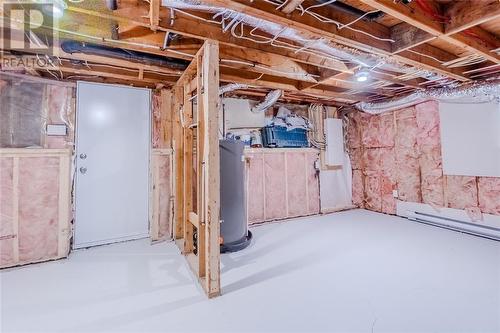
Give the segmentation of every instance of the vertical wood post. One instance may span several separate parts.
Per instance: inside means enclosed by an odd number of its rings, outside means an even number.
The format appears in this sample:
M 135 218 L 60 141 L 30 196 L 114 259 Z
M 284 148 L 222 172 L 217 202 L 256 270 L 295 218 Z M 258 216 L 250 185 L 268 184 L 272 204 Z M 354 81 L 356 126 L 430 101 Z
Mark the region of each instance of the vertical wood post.
M 219 142 L 219 108 L 220 104 L 219 97 L 219 45 L 217 41 L 207 40 L 203 47 L 203 84 L 202 88 L 203 94 L 203 102 L 205 130 L 205 139 L 204 162 L 205 175 L 204 179 L 205 187 L 204 198 L 205 206 L 204 215 L 205 225 L 206 276 L 206 291 L 209 297 L 219 296 L 220 292 L 220 175 Z

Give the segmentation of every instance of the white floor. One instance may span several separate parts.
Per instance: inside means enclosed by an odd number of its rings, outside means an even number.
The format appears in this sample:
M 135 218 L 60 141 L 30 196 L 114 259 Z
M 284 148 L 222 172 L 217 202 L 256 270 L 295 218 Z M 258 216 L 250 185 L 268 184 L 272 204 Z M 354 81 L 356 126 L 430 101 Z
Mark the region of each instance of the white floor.
M 243 331 L 262 332 L 283 331 L 400 332 L 500 332 L 500 242 L 493 241 L 366 211 L 356 210 L 319 217 L 301 219 L 253 228 L 254 242 L 251 247 L 241 252 L 222 256 L 222 272 L 223 296 L 208 301 L 194 282 L 183 259 L 171 242 L 151 246 L 144 240 L 72 252 L 70 259 L 1 271 L 1 332 L 26 331 L 53 332 L 119 332 Z

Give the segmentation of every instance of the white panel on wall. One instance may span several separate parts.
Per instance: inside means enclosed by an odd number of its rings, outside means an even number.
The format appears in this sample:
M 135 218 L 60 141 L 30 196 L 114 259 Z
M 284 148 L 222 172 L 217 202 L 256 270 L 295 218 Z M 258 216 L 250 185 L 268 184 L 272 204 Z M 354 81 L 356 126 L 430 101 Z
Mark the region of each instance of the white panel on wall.
M 223 100 L 224 114 L 224 118 L 226 130 L 232 129 L 245 128 L 259 128 L 265 126 L 265 112 L 257 113 L 251 112 L 251 103 L 248 99 L 225 98 Z
M 452 103 L 440 102 L 440 124 L 442 149 L 443 169 L 444 174 L 449 175 L 482 176 L 500 177 L 500 104 L 494 102 L 477 104 L 461 103 L 457 102 Z
M 326 165 L 335 166 L 344 164 L 344 141 L 342 121 L 341 119 L 327 118 L 324 123 L 324 126 L 326 134 L 326 139 L 327 145 L 325 157 L 325 161 Z
M 352 207 L 352 172 L 350 160 L 348 155 L 346 155 L 341 169 L 335 170 L 320 170 L 320 198 L 321 212 L 326 213 Z

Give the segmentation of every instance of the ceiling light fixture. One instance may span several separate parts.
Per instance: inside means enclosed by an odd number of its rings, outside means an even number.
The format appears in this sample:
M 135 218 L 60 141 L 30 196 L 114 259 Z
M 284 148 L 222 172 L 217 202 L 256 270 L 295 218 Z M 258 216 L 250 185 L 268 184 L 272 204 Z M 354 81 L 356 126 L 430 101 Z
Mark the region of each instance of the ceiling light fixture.
M 370 73 L 366 70 L 361 70 L 355 73 L 355 78 L 357 82 L 365 82 L 369 79 Z

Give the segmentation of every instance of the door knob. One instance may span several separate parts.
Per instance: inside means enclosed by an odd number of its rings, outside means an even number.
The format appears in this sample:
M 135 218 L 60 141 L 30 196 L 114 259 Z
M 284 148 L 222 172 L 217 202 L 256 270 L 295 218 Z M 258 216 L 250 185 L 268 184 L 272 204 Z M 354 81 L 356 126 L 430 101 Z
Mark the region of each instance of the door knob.
M 84 153 L 82 153 L 79 155 L 80 159 L 86 159 L 87 157 L 88 156 Z
M 85 167 L 80 167 L 80 169 L 79 169 L 82 174 L 86 174 L 87 170 L 87 168 Z

